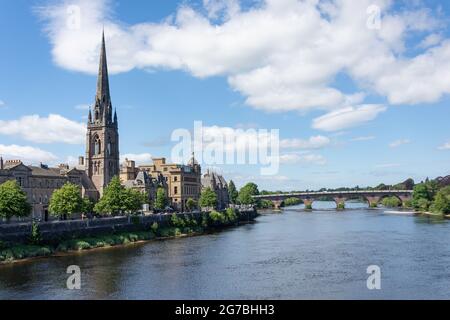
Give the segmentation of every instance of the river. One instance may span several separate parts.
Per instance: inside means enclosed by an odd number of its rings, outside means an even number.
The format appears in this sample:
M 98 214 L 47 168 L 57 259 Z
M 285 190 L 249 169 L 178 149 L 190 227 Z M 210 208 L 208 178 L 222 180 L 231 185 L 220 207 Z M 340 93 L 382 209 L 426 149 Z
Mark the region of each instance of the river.
M 0 266 L 0 299 L 450 299 L 450 225 L 447 221 L 392 213 L 387 213 L 385 209 L 367 210 L 366 204 L 348 203 L 349 210 L 338 212 L 332 209 L 335 203 L 316 202 L 314 212 L 304 212 L 301 206 L 288 208 L 281 214 L 264 214 L 254 223 L 230 229 L 219 233 L 196 237 L 154 242 L 81 253 L 63 257 L 55 257 L 9 265 Z M 74 291 L 66 289 L 66 270 L 69 265 L 78 265 L 81 269 L 82 288 Z M 369 276 L 366 272 L 369 265 L 378 265 L 381 269 L 381 290 L 368 290 L 366 282 Z

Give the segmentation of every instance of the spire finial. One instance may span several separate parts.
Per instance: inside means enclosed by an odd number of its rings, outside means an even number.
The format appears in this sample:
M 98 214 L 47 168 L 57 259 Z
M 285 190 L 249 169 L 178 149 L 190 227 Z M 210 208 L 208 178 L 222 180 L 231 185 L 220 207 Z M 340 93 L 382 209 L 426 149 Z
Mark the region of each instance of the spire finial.
M 107 61 L 106 52 L 105 35 L 103 29 L 102 36 L 100 58 L 98 78 L 97 87 L 97 100 L 102 102 L 105 101 L 108 105 L 110 101 L 109 83 L 108 74 Z

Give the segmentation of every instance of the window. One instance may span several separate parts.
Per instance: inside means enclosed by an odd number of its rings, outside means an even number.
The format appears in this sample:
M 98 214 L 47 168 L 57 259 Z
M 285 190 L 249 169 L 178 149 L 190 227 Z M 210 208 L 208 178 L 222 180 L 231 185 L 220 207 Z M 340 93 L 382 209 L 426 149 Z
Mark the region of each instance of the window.
M 174 194 L 178 194 L 178 187 L 174 187 Z
M 178 181 L 178 177 L 176 175 L 174 178 L 174 182 L 177 182 Z
M 99 137 L 97 135 L 96 138 L 94 140 L 94 154 L 96 155 L 100 155 L 101 153 L 101 141 Z

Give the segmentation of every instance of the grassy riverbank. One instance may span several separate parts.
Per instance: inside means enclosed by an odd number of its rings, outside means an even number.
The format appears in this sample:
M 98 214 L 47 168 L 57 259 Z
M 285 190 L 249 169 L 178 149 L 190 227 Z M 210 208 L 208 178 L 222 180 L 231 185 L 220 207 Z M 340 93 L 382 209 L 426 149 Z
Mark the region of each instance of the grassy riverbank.
M 28 244 L 21 244 L 0 242 L 0 264 L 10 263 L 26 259 L 51 256 L 60 253 L 66 253 L 125 245 L 146 241 L 167 239 L 190 236 L 200 235 L 238 225 L 244 221 L 238 211 L 232 209 L 228 209 L 224 212 L 220 212 L 214 211 L 208 214 L 203 214 L 200 219 L 186 218 L 182 218 L 175 215 L 172 218 L 168 226 L 160 226 L 156 223 L 146 230 L 135 232 L 123 232 L 114 234 L 100 235 L 92 237 L 63 240 L 50 243 Z

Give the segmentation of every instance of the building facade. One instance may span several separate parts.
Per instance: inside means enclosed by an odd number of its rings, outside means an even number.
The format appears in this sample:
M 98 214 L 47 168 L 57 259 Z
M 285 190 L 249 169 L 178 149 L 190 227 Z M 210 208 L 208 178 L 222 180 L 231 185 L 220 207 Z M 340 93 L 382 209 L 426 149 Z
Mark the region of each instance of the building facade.
M 158 188 L 162 188 L 166 190 L 166 195 L 168 189 L 167 184 L 165 178 L 161 175 L 157 175 L 151 176 L 147 171 L 143 171 L 136 167 L 135 161 L 127 159 L 125 161 L 121 166 L 120 178 L 123 185 L 127 188 L 133 189 L 142 193 L 146 193 L 148 196 L 148 204 L 152 205 L 155 201 Z
M 201 167 L 197 162 L 193 156 L 187 165 L 173 164 L 167 163 L 165 158 L 154 158 L 152 164 L 148 165 L 143 165 L 138 168 L 133 168 L 134 162 L 129 161 L 122 165 L 121 177 L 124 185 L 130 187 L 137 184 L 135 182 L 140 173 L 144 173 L 148 175 L 156 186 L 152 191 L 151 200 L 154 200 L 156 196 L 156 191 L 158 187 L 163 187 L 166 191 L 171 207 L 177 211 L 183 212 L 187 210 L 186 205 L 187 201 L 191 198 L 196 201 L 199 200 L 201 192 Z
M 28 201 L 32 206 L 32 214 L 30 218 L 40 220 L 47 221 L 49 218 L 48 206 L 52 195 L 54 191 L 62 187 L 65 183 L 69 182 L 78 185 L 82 191 L 83 196 L 92 198 L 96 197 L 97 191 L 85 171 L 74 168 L 70 169 L 68 165 L 63 164 L 56 168 L 51 168 L 43 164 L 39 166 L 28 166 L 24 164 L 19 160 L 10 160 L 5 162 L 0 157 L 0 184 L 10 180 L 15 180 L 27 195 Z
M 202 180 L 202 189 L 210 188 L 216 193 L 217 197 L 217 209 L 222 210 L 228 207 L 230 203 L 228 185 L 226 181 L 223 176 L 209 170 L 203 175 Z

